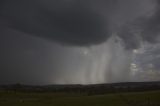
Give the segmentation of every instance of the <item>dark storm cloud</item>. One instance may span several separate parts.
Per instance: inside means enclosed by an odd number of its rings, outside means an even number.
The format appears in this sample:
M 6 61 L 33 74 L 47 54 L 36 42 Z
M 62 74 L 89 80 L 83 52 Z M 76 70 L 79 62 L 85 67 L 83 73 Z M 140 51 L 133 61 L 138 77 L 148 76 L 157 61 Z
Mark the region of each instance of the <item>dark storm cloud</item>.
M 86 83 L 91 82 L 95 83 L 101 80 L 103 81 L 107 79 L 112 82 L 112 79 L 116 81 L 121 81 L 125 78 L 124 75 L 129 77 L 129 69 L 131 62 L 132 52 L 131 50 L 139 48 L 142 42 L 145 41 L 152 43 L 156 43 L 159 36 L 160 20 L 160 9 L 159 0 L 156 4 L 157 8 L 150 13 L 156 13 L 149 17 L 148 17 L 147 13 L 151 11 L 152 4 L 149 2 L 157 0 L 0 0 L 0 73 L 0 83 L 18 83 L 16 82 L 25 83 L 38 84 L 47 83 L 56 83 L 60 82 L 69 83 L 75 82 L 80 83 Z M 147 49 L 153 51 L 139 55 L 137 59 L 142 67 L 154 66 L 156 70 L 160 69 L 159 65 L 160 61 L 160 49 L 151 50 L 153 47 Z M 95 45 L 97 44 L 102 44 L 100 45 L 88 47 L 88 45 Z M 72 47 L 74 45 L 79 46 L 87 46 L 85 47 Z M 72 45 L 72 46 L 63 46 L 58 44 Z M 52 41 L 51 43 L 44 39 Z M 121 42 L 117 42 L 120 38 Z M 109 74 L 107 76 L 103 73 Z M 111 79 L 107 77 L 113 77 Z M 107 43 L 107 39 L 109 39 Z M 116 45 L 114 41 L 116 41 Z
M 87 45 L 96 44 L 104 42 L 108 38 L 108 34 L 106 22 L 101 16 L 90 8 L 90 6 L 87 1 L 82 0 L 82 1 L 75 0 L 71 1 L 63 0 L 51 0 L 53 1 L 47 0 L 6 0 L 1 7 L 0 14 L 0 16 L 10 23 L 9 27 L 16 30 L 40 37 L 47 38 L 47 39 L 62 43 L 63 44 L 80 45 Z
M 118 31 L 118 36 L 121 38 L 124 43 L 124 45 L 125 49 L 129 50 L 130 49 L 134 49 L 139 48 L 140 44 L 139 38 L 136 34 L 136 33 L 131 30 L 133 29 L 128 26 L 123 27 L 120 31 L 119 33 Z
M 155 14 L 150 18 L 149 18 L 145 24 L 144 25 L 144 29 L 142 33 L 142 36 L 144 40 L 146 40 L 151 43 L 156 43 L 157 42 L 157 38 L 160 34 L 160 6 L 159 8 L 160 4 L 159 0 L 157 0 L 157 6 Z
M 149 42 L 150 43 L 157 43 L 159 42 L 160 30 L 160 1 L 158 0 L 147 0 L 154 4 L 154 9 L 145 13 L 145 11 L 144 11 L 143 15 L 136 18 L 133 18 L 133 20 L 124 24 L 124 26 L 123 26 L 117 31 L 118 33 L 117 35 L 121 38 L 124 43 L 125 48 L 128 49 L 136 49 L 140 47 L 142 42 L 145 41 Z M 139 11 L 144 8 L 148 9 L 147 8 L 147 2 L 145 5 L 145 1 L 143 2 L 144 6 Z M 132 14 L 136 12 L 136 8 L 133 8 Z M 129 9 L 125 11 L 132 12 Z M 132 15 L 130 16 L 134 17 L 137 15 Z M 127 16 L 123 18 L 127 20 Z M 148 8 L 152 6 L 150 5 L 149 5 Z M 126 5 L 125 3 L 124 8 Z
M 122 39 L 127 49 L 131 49 L 138 48 L 140 45 L 141 39 L 148 42 L 155 43 L 159 34 L 160 22 L 160 10 L 159 6 L 160 4 L 158 0 L 157 1 L 157 6 L 155 14 L 152 17 L 148 18 L 142 15 L 139 20 L 138 15 L 144 13 L 138 11 L 143 10 L 150 6 L 148 2 L 155 1 L 157 0 L 147 0 L 149 1 L 143 0 L 139 1 L 127 0 L 94 0 L 45 0 L 2 0 L 0 8 L 0 14 L 1 18 L 7 22 L 7 26 L 18 31 L 28 33 L 28 34 L 44 38 L 61 43 L 62 44 L 66 44 L 82 46 L 95 44 L 99 44 L 104 42 L 110 37 L 112 32 L 118 32 L 118 36 Z M 119 29 L 112 30 L 111 27 L 116 27 L 115 23 L 116 24 L 122 24 Z M 137 36 L 137 34 L 133 31 L 137 31 L 139 29 L 141 34 Z
M 141 17 L 139 21 L 138 19 L 138 23 L 134 23 L 138 25 L 136 26 L 140 32 L 140 35 L 139 35 L 141 39 L 141 40 L 146 41 L 150 43 L 157 43 L 159 42 L 160 30 L 160 1 L 158 0 L 152 0 L 157 2 L 156 3 L 155 11 L 152 12 L 153 15 L 151 17 L 145 18 L 147 17 L 142 18 Z M 133 32 L 132 34 L 134 34 Z M 136 41 L 138 41 L 137 39 Z M 140 40 L 139 42 L 141 42 Z M 135 44 L 137 44 L 136 42 Z

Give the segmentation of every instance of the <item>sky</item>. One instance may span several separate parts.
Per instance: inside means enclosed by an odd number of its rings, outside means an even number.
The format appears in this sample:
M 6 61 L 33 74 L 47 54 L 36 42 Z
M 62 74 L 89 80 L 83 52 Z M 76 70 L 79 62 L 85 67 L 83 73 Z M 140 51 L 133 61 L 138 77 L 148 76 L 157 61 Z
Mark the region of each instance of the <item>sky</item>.
M 40 85 L 49 84 L 94 84 L 103 83 L 143 81 L 160 81 L 160 13 L 160 4 L 159 0 L 1 0 L 0 3 L 0 84 L 15 84 L 15 83 Z

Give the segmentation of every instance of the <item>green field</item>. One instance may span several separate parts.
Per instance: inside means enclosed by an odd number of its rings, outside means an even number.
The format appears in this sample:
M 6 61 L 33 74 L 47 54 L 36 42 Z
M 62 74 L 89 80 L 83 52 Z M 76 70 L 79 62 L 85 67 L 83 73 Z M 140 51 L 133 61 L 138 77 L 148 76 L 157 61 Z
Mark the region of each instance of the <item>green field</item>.
M 0 91 L 0 106 L 160 106 L 160 91 L 141 92 L 124 93 L 110 94 L 100 95 L 96 95 L 88 96 L 84 94 L 76 94 L 58 93 L 29 93 L 9 91 L 8 92 L 4 91 Z

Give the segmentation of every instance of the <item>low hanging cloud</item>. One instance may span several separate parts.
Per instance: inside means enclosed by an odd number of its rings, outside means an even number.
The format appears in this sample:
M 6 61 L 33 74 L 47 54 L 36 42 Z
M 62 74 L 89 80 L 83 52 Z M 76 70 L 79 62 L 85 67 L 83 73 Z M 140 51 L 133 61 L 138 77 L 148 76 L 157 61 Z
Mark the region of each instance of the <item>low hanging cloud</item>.
M 159 40 L 156 39 L 159 37 L 160 33 L 160 6 L 159 8 L 160 4 L 159 0 L 157 0 L 157 6 L 155 12 L 153 16 L 147 20 L 146 24 L 144 24 L 144 29 L 142 33 L 142 36 L 144 40 L 146 40 L 151 43 L 155 43 Z
M 159 36 L 159 21 L 160 15 L 159 0 L 0 0 L 0 33 L 1 37 L 0 41 L 1 57 L 1 75 L 0 73 L 1 78 L 0 83 L 15 83 L 19 82 L 36 84 L 37 83 L 59 83 L 63 83 L 67 84 L 74 83 L 88 84 L 95 83 L 101 83 L 123 81 L 137 80 L 142 81 L 142 79 L 138 79 L 140 75 L 145 75 L 149 77 L 146 73 L 152 69 L 156 74 L 160 68 L 159 66 L 160 52 L 159 45 L 156 44 Z M 134 71 L 139 69 L 144 69 L 144 73 Z M 64 44 L 70 46 L 62 46 L 58 44 Z M 133 73 L 130 67 L 133 66 Z M 148 44 L 152 45 L 150 48 Z M 148 46 L 145 48 L 142 46 Z M 95 45 L 93 46 L 88 46 L 89 45 Z M 53 42 L 48 42 L 49 40 Z M 159 73 L 158 78 L 159 80 Z
M 140 0 L 142 1 L 137 0 L 133 1 L 134 0 L 106 0 L 108 1 L 102 0 L 98 1 L 94 0 L 51 0 L 13 0 L 5 0 L 1 1 L 0 16 L 8 23 L 8 27 L 18 31 L 27 33 L 31 35 L 44 38 L 63 44 L 82 46 L 99 44 L 105 42 L 110 36 L 111 38 L 112 33 L 116 33 L 121 38 L 125 45 L 125 48 L 130 49 L 134 49 L 139 47 L 142 40 L 150 42 L 155 43 L 157 38 L 159 35 L 160 22 L 159 17 L 160 19 L 160 15 L 159 0 Z M 149 12 L 155 13 L 147 18 Z M 154 7 L 154 9 L 151 8 Z
M 124 43 L 125 43 L 125 47 L 128 49 L 136 49 L 140 47 L 141 46 L 141 42 L 145 42 L 145 41 L 149 43 L 154 44 L 159 42 L 160 32 L 160 4 L 159 0 L 149 0 L 152 1 L 154 4 L 154 8 L 147 12 L 146 15 L 139 17 L 132 22 L 131 23 L 129 26 L 128 24 L 119 31 L 118 36 L 123 39 Z
M 103 42 L 107 39 L 109 35 L 107 29 L 107 25 L 104 19 L 97 13 L 92 10 L 87 3 L 82 3 L 85 1 L 79 2 L 75 0 L 71 1 L 61 0 L 52 0 L 54 1 L 46 0 L 14 0 L 6 0 L 8 1 L 4 2 L 0 13 L 2 17 L 9 21 L 10 25 L 9 27 L 16 30 L 40 37 L 47 38 L 47 39 L 62 43 L 63 44 L 80 45 L 88 45 L 95 44 Z

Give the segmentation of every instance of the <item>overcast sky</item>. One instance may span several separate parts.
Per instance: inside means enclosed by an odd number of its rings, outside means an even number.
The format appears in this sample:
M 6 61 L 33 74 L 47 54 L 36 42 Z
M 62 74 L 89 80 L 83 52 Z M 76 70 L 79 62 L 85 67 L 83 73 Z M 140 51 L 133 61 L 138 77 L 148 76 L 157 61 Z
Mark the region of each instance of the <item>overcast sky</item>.
M 160 23 L 160 4 L 159 0 L 1 0 L 0 3 L 0 84 L 22 83 L 23 84 L 88 84 L 103 83 L 137 81 L 159 81 L 160 79 Z

